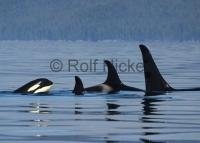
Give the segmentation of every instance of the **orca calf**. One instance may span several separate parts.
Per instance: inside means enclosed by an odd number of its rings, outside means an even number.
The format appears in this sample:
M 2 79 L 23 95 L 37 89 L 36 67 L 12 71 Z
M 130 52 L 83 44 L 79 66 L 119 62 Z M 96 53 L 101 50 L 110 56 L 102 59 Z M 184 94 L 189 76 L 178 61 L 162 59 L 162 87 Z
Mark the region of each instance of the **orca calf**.
M 18 93 L 29 94 L 46 93 L 49 91 L 53 84 L 53 82 L 45 78 L 41 78 L 31 81 L 30 82 L 15 90 L 14 93 Z
M 144 91 L 144 90 L 137 88 L 128 86 L 122 83 L 119 77 L 115 68 L 111 62 L 107 60 L 106 60 L 103 62 L 107 65 L 108 71 L 107 78 L 105 82 L 104 83 L 89 87 L 85 88 L 84 87 L 81 79 L 77 76 L 75 76 L 75 86 L 73 92 L 74 94 L 79 95 L 83 95 L 85 91 L 86 92 L 101 92 L 114 93 L 120 91 L 120 90 L 125 91 Z
M 165 80 L 162 76 L 157 67 L 150 52 L 146 46 L 141 44 L 142 45 L 139 45 L 142 55 L 144 67 L 144 72 L 146 88 L 146 95 L 151 95 L 162 94 L 166 92 L 177 91 L 200 91 L 200 87 L 196 88 L 186 89 L 175 89 L 170 86 Z

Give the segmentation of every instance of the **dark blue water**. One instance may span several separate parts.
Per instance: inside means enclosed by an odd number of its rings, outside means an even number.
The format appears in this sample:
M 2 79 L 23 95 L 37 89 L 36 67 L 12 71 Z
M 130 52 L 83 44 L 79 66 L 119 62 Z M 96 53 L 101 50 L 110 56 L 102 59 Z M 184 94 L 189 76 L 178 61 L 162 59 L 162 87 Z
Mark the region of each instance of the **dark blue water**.
M 104 93 L 96 94 L 87 94 L 84 96 L 74 96 L 71 92 L 74 85 L 74 76 L 79 75 L 82 79 L 86 87 L 104 82 L 107 73 L 103 71 L 103 59 L 118 59 L 118 63 L 130 60 L 136 64 L 142 61 L 141 54 L 138 47 L 139 42 L 123 42 L 115 41 L 93 42 L 86 42 L 80 41 L 76 42 L 54 41 L 1 41 L 0 44 L 0 136 L 0 142 L 7 142 L 11 143 L 18 142 L 22 143 L 39 142 L 101 142 L 113 143 L 124 142 L 174 142 L 200 142 L 200 92 L 175 92 L 157 96 L 147 97 L 141 92 L 120 92 L 116 94 L 110 95 Z M 174 87 L 179 88 L 200 86 L 200 42 L 144 42 L 150 49 L 161 72 L 166 79 Z M 38 77 L 44 77 L 54 81 L 54 86 L 48 96 L 28 96 L 10 93 L 23 84 Z M 122 72 L 119 74 L 122 81 L 128 85 L 144 89 L 144 81 L 143 72 L 136 71 Z M 84 72 L 73 69 L 69 70 L 68 63 L 70 59 L 78 60 L 80 64 L 84 62 L 88 63 L 92 59 L 99 59 L 96 71 L 88 71 Z M 63 64 L 63 69 L 59 72 L 53 72 L 50 68 L 50 64 L 53 59 L 59 59 Z

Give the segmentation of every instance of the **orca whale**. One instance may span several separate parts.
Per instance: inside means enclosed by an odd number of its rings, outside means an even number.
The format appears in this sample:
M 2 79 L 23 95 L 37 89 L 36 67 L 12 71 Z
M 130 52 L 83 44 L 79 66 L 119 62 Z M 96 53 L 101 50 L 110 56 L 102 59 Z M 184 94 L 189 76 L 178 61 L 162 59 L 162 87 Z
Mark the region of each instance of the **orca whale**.
M 30 94 L 47 93 L 49 91 L 53 84 L 53 82 L 45 78 L 40 78 L 29 82 L 21 87 L 15 90 L 14 93 L 17 93 Z
M 120 90 L 125 91 L 144 91 L 144 90 L 137 88 L 128 86 L 122 83 L 115 68 L 111 62 L 107 60 L 104 61 L 108 69 L 108 72 L 106 81 L 104 83 L 89 87 L 85 88 L 84 87 L 81 78 L 77 76 L 75 76 L 75 84 L 73 92 L 76 95 L 83 95 L 85 91 L 86 92 L 101 92 L 114 93 L 120 91 Z
M 177 91 L 200 91 L 200 87 L 187 89 L 176 89 L 170 86 L 162 76 L 156 64 L 155 63 L 153 58 L 149 50 L 146 46 L 141 44 L 142 45 L 139 45 L 142 55 L 144 68 L 145 83 L 146 87 L 146 95 L 151 95 L 162 94 L 166 92 Z

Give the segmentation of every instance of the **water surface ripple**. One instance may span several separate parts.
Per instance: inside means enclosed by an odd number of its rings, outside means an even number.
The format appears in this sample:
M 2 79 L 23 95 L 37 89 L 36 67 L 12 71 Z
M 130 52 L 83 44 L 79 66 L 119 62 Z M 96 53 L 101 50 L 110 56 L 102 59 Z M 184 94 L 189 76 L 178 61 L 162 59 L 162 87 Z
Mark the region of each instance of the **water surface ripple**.
M 103 82 L 107 74 L 100 69 L 96 72 L 71 72 L 67 71 L 67 60 L 71 58 L 80 60 L 94 59 L 92 58 L 103 59 L 116 58 L 124 60 L 128 58 L 137 63 L 142 61 L 141 54 L 138 47 L 139 42 L 119 42 L 115 41 L 93 42 L 86 42 L 80 41 L 76 42 L 56 41 L 0 41 L 0 54 L 1 58 L 0 63 L 0 130 L 0 142 L 7 142 L 12 143 L 51 142 L 82 142 L 86 143 L 95 142 L 118 143 L 123 143 L 141 142 L 145 143 L 156 142 L 162 143 L 169 142 L 191 143 L 200 142 L 200 91 L 190 92 L 174 92 L 163 95 L 148 97 L 140 92 L 121 92 L 109 95 L 104 93 L 94 94 L 87 94 L 84 96 L 74 96 L 70 91 L 74 88 L 74 75 L 80 75 L 83 80 L 85 86 L 88 86 Z M 200 61 L 199 57 L 200 53 L 200 44 L 197 42 L 149 42 L 143 43 L 149 46 L 162 74 L 169 82 L 174 87 L 181 88 L 200 86 Z M 54 82 L 54 87 L 48 96 L 29 96 L 17 94 L 10 92 L 23 84 L 38 77 L 44 77 L 48 78 Z M 123 82 L 129 85 L 144 89 L 144 80 L 143 73 L 138 72 L 132 73 L 120 73 L 120 77 Z M 64 69 L 60 72 L 52 72 L 48 64 L 54 59 L 60 59 L 64 64 Z

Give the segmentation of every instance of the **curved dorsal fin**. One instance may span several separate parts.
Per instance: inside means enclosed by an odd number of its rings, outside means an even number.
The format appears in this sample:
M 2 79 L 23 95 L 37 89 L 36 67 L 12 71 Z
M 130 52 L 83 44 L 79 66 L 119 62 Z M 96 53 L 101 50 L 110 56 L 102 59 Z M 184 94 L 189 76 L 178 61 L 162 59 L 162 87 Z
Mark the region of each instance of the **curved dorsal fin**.
M 106 84 L 107 84 L 115 88 L 116 86 L 116 88 L 120 88 L 120 87 L 122 83 L 115 68 L 111 62 L 107 60 L 106 60 L 103 62 L 107 65 L 108 71 L 107 78 L 105 82 L 103 83 Z
M 82 81 L 79 76 L 75 76 L 75 84 L 73 92 L 75 95 L 83 95 L 84 93 L 83 94 L 84 90 L 84 87 Z
M 142 45 L 139 45 L 142 55 L 143 59 L 144 69 L 145 81 L 146 87 L 146 91 L 147 93 L 160 92 L 169 91 L 173 90 L 173 89 L 164 79 L 160 73 L 156 65 L 150 52 L 146 46 L 141 44 Z

